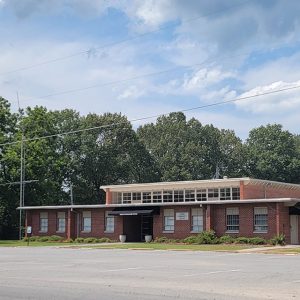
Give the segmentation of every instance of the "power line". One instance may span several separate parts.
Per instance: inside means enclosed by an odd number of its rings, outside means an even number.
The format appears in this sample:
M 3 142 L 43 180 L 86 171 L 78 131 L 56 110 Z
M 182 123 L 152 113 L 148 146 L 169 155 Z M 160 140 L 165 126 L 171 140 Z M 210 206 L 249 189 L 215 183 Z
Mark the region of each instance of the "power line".
M 245 53 L 243 53 L 231 56 L 220 56 L 205 60 L 204 62 L 192 64 L 190 65 L 179 66 L 168 69 L 155 72 L 137 75 L 133 77 L 122 79 L 104 83 L 97 84 L 80 88 L 66 90 L 45 95 L 42 96 L 29 98 L 22 102 L 34 101 L 32 100 L 43 99 L 53 97 L 55 96 L 67 94 L 74 93 L 95 88 L 103 87 L 120 84 L 127 82 L 132 81 L 139 79 L 144 78 L 160 75 L 184 69 L 190 69 L 194 67 L 200 67 L 213 62 L 217 59 L 229 60 L 233 58 L 238 58 L 236 57 L 244 56 L 249 54 L 249 52 Z
M 49 64 L 54 63 L 68 59 L 84 54 L 88 54 L 91 49 L 81 51 L 65 56 L 55 58 L 50 60 L 46 60 L 39 63 L 34 64 L 18 68 L 13 70 L 7 71 L 0 73 L 0 77 L 1 76 L 31 69 L 39 67 L 45 65 Z M 145 33 L 136 35 L 134 37 L 126 38 L 121 40 L 97 47 L 94 47 L 93 50 L 99 50 L 112 47 L 121 44 L 138 39 L 151 34 L 165 30 L 174 26 L 173 24 L 171 25 L 162 26 L 155 30 L 149 31 Z M 247 0 L 240 3 L 239 4 L 226 7 L 224 9 L 213 12 L 196 17 L 188 19 L 181 21 L 181 24 L 186 24 L 198 20 L 202 18 L 207 17 L 218 14 L 222 12 L 227 11 L 245 4 L 251 0 Z
M 23 139 L 23 142 L 33 141 L 55 137 L 59 137 L 67 135 L 72 134 L 88 131 L 115 126 L 123 124 L 127 124 L 129 122 L 133 122 L 142 121 L 159 117 L 170 114 L 171 112 L 160 114 L 139 118 L 133 119 L 126 121 L 109 124 L 98 126 L 70 131 L 54 134 L 48 135 L 32 138 Z M 184 112 L 202 109 L 221 105 L 225 104 L 232 103 L 255 98 L 263 96 L 282 92 L 296 89 L 300 89 L 300 85 L 289 87 L 280 89 L 252 95 L 247 96 L 239 97 L 229 100 L 221 101 L 213 103 L 195 107 L 179 110 L 176 112 Z M 16 141 L 14 142 L 9 142 L 0 144 L 2 146 L 11 145 L 20 143 L 22 141 Z

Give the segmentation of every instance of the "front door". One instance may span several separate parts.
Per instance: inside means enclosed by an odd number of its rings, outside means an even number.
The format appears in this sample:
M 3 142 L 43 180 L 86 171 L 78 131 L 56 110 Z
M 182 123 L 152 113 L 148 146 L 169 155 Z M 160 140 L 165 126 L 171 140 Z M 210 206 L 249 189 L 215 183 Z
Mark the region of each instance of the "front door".
M 299 244 L 299 235 L 298 231 L 299 227 L 298 215 L 290 215 L 290 228 L 291 240 L 291 244 Z
M 123 232 L 126 236 L 126 241 L 129 242 L 141 242 L 142 238 L 141 229 L 141 215 L 130 215 L 126 216 L 123 216 Z

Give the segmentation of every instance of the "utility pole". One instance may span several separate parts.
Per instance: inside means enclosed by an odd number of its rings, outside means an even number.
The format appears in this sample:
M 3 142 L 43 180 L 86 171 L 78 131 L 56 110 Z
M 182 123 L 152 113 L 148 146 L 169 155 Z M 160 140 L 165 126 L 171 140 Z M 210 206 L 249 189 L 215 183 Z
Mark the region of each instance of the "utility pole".
M 24 136 L 22 131 L 21 146 L 20 145 L 21 150 L 20 167 L 20 187 L 19 206 L 22 207 L 23 205 L 23 195 L 24 197 L 23 190 L 23 150 L 24 146 L 23 144 L 24 140 Z M 19 240 L 23 239 L 22 238 L 22 209 L 20 209 L 19 214 Z
M 23 171 L 24 161 L 24 131 L 22 126 L 21 131 L 22 135 L 21 139 L 20 152 L 21 150 L 20 159 L 20 194 L 19 205 L 20 207 L 24 206 L 24 175 Z M 23 212 L 21 208 L 20 210 L 19 215 L 19 238 L 21 241 L 22 237 L 22 216 Z M 17 92 L 17 97 L 19 112 L 21 115 L 21 110 L 20 106 L 19 95 L 18 90 Z
M 71 205 L 75 204 L 74 203 L 73 198 L 73 187 L 71 182 L 70 184 L 70 191 Z

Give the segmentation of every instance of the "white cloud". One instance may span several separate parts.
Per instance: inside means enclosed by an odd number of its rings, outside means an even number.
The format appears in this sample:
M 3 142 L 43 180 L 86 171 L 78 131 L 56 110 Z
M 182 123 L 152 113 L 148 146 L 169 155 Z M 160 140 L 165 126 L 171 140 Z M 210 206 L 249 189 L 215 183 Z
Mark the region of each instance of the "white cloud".
M 295 88 L 295 89 L 263 96 L 255 98 L 252 98 L 236 102 L 237 106 L 247 111 L 250 111 L 254 113 L 265 114 L 270 114 L 274 115 L 274 113 L 279 115 L 288 112 L 292 112 L 296 109 L 300 110 L 300 80 L 293 82 L 285 82 L 281 81 L 275 82 L 269 85 L 261 86 L 256 87 L 240 95 L 239 97 L 249 97 L 278 90 L 291 88 Z M 299 86 L 299 89 L 296 87 Z
M 135 85 L 131 85 L 122 92 L 118 97 L 118 99 L 136 99 L 144 95 L 144 91 L 140 88 Z
M 183 88 L 184 89 L 188 91 L 197 90 L 202 89 L 211 85 L 218 83 L 226 78 L 231 78 L 235 76 L 232 73 L 228 72 L 224 72 L 217 68 L 212 69 L 202 68 L 196 72 L 190 77 L 188 76 L 184 79 Z

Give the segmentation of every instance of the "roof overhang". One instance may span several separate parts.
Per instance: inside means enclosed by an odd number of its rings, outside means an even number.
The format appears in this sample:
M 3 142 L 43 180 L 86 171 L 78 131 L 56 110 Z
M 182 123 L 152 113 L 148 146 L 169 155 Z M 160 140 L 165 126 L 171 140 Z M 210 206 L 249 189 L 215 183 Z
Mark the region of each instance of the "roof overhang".
M 295 184 L 273 181 L 267 180 L 255 179 L 247 177 L 243 177 L 239 178 L 232 178 L 214 179 L 204 180 L 182 181 L 165 182 L 147 183 L 130 184 L 108 185 L 104 185 L 99 187 L 104 190 L 110 189 L 112 192 L 141 191 L 163 190 L 172 189 L 192 189 L 201 188 L 234 187 L 239 187 L 242 181 L 245 185 L 253 184 L 251 185 L 258 185 L 268 187 L 278 188 L 293 189 L 300 190 L 300 184 Z
M 232 200 L 226 200 L 208 201 L 186 202 L 179 202 L 173 203 L 175 202 L 163 203 L 150 203 L 144 204 L 140 203 L 136 204 L 111 204 L 107 205 L 103 204 L 95 205 L 72 205 L 50 206 L 32 206 L 18 207 L 17 210 L 39 210 L 72 209 L 70 210 L 79 209 L 87 209 L 106 208 L 106 209 L 122 207 L 127 208 L 149 207 L 168 206 L 185 206 L 206 205 L 210 204 L 213 205 L 236 204 L 240 205 L 252 203 L 284 203 L 285 206 L 293 206 L 300 202 L 300 198 L 271 198 L 267 199 L 254 199 Z

